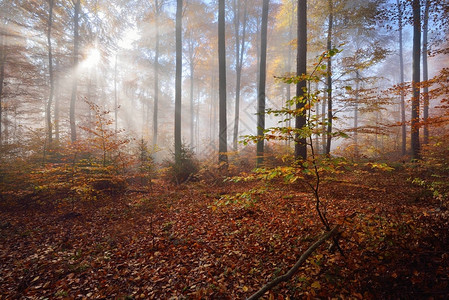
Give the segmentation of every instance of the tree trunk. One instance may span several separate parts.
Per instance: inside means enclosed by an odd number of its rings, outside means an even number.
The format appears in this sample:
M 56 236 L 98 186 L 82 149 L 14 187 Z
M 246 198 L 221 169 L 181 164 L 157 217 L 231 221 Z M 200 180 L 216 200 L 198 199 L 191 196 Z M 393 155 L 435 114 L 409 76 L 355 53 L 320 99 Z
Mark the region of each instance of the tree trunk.
M 176 21 L 176 67 L 175 90 L 175 129 L 174 133 L 175 145 L 175 160 L 176 164 L 179 164 L 181 159 L 181 101 L 182 93 L 181 95 L 182 81 L 182 18 L 183 0 L 177 0 Z
M 49 8 L 48 25 L 47 34 L 48 50 L 49 70 L 50 88 L 49 97 L 46 108 L 47 126 L 48 140 L 51 144 L 53 136 L 52 131 L 51 110 L 54 94 L 54 81 L 53 64 L 51 36 L 52 25 L 53 21 L 53 12 L 54 0 L 49 0 Z
M 292 70 L 291 71 L 292 63 L 292 59 L 293 54 L 292 47 L 293 33 L 294 13 L 291 13 L 291 17 L 289 21 L 289 25 L 288 42 L 289 40 L 288 49 L 288 53 L 286 70 L 288 74 L 290 74 Z M 290 101 L 291 99 L 291 86 L 290 84 L 286 84 L 286 101 Z M 288 120 L 286 126 L 291 129 L 291 114 L 288 114 Z M 286 141 L 286 145 L 290 147 L 290 143 L 291 139 L 289 137 Z M 291 105 L 287 103 L 287 109 L 291 110 Z M 294 0 L 292 0 L 292 9 L 294 4 Z
M 315 136 L 315 153 L 318 153 L 319 151 L 319 135 L 320 137 L 319 130 L 319 125 L 320 107 L 318 101 L 318 97 L 317 100 L 314 105 L 315 107 L 316 122 L 314 126 Z M 315 91 L 317 94 L 318 96 L 319 88 L 319 82 L 316 82 L 315 87 Z
M 76 141 L 77 137 L 76 131 L 75 114 L 75 107 L 77 95 L 78 80 L 77 71 L 78 62 L 79 44 L 79 23 L 80 5 L 80 0 L 75 0 L 74 17 L 74 41 L 73 60 L 73 64 L 72 92 L 71 96 L 69 118 L 70 118 L 71 140 L 72 142 Z
M 413 0 L 413 65 L 412 78 L 413 92 L 412 105 L 411 128 L 411 137 L 412 159 L 419 159 L 420 157 L 419 123 L 419 113 L 420 105 L 419 101 L 420 95 L 420 89 L 419 85 L 420 81 L 420 63 L 421 41 L 421 27 L 420 0 Z
M 259 79 L 258 100 L 257 123 L 257 133 L 258 137 L 257 148 L 257 166 L 261 166 L 263 163 L 264 157 L 264 145 L 265 115 L 265 104 L 266 74 L 266 67 L 267 45 L 267 34 L 268 20 L 269 0 L 263 0 L 262 14 L 261 35 L 261 50 L 259 70 Z
M 158 139 L 158 113 L 159 91 L 159 49 L 160 45 L 159 26 L 159 21 L 158 17 L 159 13 L 159 5 L 158 0 L 155 0 L 156 8 L 156 14 L 155 18 L 156 32 L 155 58 L 154 65 L 154 96 L 153 119 L 153 134 L 152 143 L 153 149 L 157 145 Z
M 425 0 L 425 9 L 423 19 L 423 39 L 422 54 L 423 80 L 425 83 L 423 90 L 423 99 L 424 97 L 423 106 L 423 110 L 424 132 L 424 139 L 423 143 L 428 145 L 429 139 L 429 127 L 427 123 L 429 114 L 429 99 L 428 76 L 428 64 L 427 60 L 428 52 L 428 24 L 429 12 L 430 0 Z
M 400 94 L 401 118 L 401 127 L 402 137 L 401 152 L 403 156 L 406 154 L 406 125 L 405 104 L 405 92 L 403 88 L 404 80 L 404 73 L 403 50 L 403 42 L 402 31 L 403 27 L 402 22 L 403 12 L 400 0 L 397 0 L 398 13 L 399 45 L 400 72 L 400 83 L 401 87 Z
M 117 53 L 115 57 L 114 74 L 114 114 L 115 128 L 116 133 L 118 129 L 118 100 L 117 81 L 117 71 L 118 59 L 118 55 Z
M 55 133 L 55 137 L 56 141 L 59 141 L 60 137 L 60 133 L 59 118 L 60 109 L 59 90 L 60 90 L 59 83 L 59 78 L 60 77 L 56 76 L 55 85 L 55 93 L 54 106 L 55 104 L 54 111 L 54 117 Z M 56 72 L 58 71 L 59 67 L 59 63 L 57 59 L 56 58 L 55 64 L 55 68 Z
M 298 20 L 297 53 L 297 65 L 296 76 L 302 76 L 306 74 L 307 58 L 307 0 L 298 0 L 297 15 Z M 296 95 L 297 99 L 303 99 L 296 103 L 296 110 L 302 109 L 299 115 L 296 116 L 295 125 L 297 130 L 300 130 L 306 126 L 306 112 L 305 108 L 307 93 L 305 90 L 306 86 L 306 80 L 301 80 L 296 85 Z M 295 137 L 295 159 L 307 159 L 307 148 L 306 137 L 301 136 L 297 133 Z
M 358 113 L 359 97 L 360 79 L 360 75 L 359 70 L 356 70 L 356 87 L 355 94 L 354 113 L 354 138 L 355 150 L 354 148 L 355 153 L 355 157 L 358 158 L 359 157 L 358 138 Z
M 3 91 L 5 72 L 4 73 L 5 67 L 6 55 L 5 38 L 4 34 L 0 33 L 0 146 L 3 145 L 3 109 L 2 111 L 3 105 Z
M 225 36 L 225 0 L 219 0 L 218 5 L 219 5 L 218 22 L 218 48 L 219 70 L 219 164 L 222 164 L 227 169 L 228 156 L 227 158 L 227 135 L 226 100 L 226 59 Z
M 241 81 L 241 75 L 243 62 L 243 58 L 245 47 L 246 30 L 247 18 L 247 3 L 245 0 L 244 9 L 243 30 L 241 40 L 240 39 L 240 23 L 239 19 L 240 15 L 240 8 L 241 0 L 234 0 L 234 15 L 235 21 L 234 21 L 236 40 L 236 79 L 235 106 L 234 123 L 233 146 L 234 151 L 237 151 L 238 147 L 239 116 Z M 238 2 L 238 9 L 235 7 L 237 6 L 236 1 Z
M 327 134 L 326 155 L 330 154 L 331 146 L 332 135 L 333 113 L 332 90 L 332 57 L 329 57 L 327 66 L 327 70 L 328 74 L 327 77 L 327 85 L 328 107 Z M 329 18 L 328 22 L 327 43 L 327 49 L 329 52 L 332 48 L 332 42 L 333 20 L 333 0 L 328 0 Z
M 193 149 L 194 145 L 194 93 L 194 57 L 193 53 L 194 49 L 193 48 L 193 44 L 190 39 L 189 51 L 190 61 L 190 66 L 189 64 L 190 70 L 190 121 L 190 145 Z
M 327 142 L 326 135 L 326 130 L 327 132 L 326 125 L 326 97 L 323 97 L 322 100 L 322 104 L 321 119 L 322 127 L 321 131 L 322 137 L 322 154 L 326 153 L 326 140 Z
M 212 70 L 211 74 L 212 73 L 210 77 L 211 80 L 210 85 L 210 91 L 209 93 L 210 97 L 209 118 L 209 140 L 211 144 L 215 144 L 216 132 L 216 108 L 215 110 L 216 102 L 216 88 L 215 83 L 216 77 L 214 72 Z

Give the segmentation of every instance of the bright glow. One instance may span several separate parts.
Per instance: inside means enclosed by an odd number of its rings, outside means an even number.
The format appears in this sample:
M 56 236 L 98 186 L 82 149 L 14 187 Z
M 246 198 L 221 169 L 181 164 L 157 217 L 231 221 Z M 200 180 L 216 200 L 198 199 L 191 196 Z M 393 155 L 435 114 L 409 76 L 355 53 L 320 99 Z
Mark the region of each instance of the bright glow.
M 124 49 L 130 49 L 132 48 L 132 44 L 140 38 L 140 35 L 137 29 L 133 28 L 128 28 L 124 33 L 119 43 L 119 46 Z
M 100 62 L 101 58 L 101 54 L 98 48 L 91 48 L 88 53 L 85 63 L 87 67 L 92 67 L 90 66 L 96 65 Z

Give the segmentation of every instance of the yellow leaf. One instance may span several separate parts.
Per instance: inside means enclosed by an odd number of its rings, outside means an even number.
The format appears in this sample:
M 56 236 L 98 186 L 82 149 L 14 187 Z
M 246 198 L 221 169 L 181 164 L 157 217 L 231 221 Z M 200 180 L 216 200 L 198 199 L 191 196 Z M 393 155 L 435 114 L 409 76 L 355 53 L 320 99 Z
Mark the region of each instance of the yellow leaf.
M 250 289 L 246 286 L 243 286 L 242 290 L 245 292 L 246 292 Z
M 315 289 L 321 289 L 321 285 L 320 285 L 319 281 L 316 281 L 312 283 L 311 287 Z

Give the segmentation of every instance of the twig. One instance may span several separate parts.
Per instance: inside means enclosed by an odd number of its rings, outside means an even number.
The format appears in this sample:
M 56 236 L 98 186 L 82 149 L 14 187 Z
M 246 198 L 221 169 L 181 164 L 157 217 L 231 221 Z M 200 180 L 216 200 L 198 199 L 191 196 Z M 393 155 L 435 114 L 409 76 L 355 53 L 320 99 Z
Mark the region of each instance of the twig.
M 268 291 L 277 285 L 282 282 L 287 281 L 297 272 L 299 268 L 314 251 L 330 237 L 338 232 L 338 225 L 331 230 L 327 232 L 304 252 L 299 259 L 291 269 L 286 273 L 276 278 L 264 286 L 246 300 L 253 300 L 258 299 L 264 295 L 264 293 Z

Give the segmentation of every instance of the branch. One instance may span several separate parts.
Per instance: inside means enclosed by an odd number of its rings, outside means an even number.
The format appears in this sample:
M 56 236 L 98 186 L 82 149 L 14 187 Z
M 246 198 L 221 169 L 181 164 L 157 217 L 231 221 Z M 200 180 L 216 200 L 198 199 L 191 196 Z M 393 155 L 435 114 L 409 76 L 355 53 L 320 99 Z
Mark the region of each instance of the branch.
M 287 273 L 276 278 L 264 286 L 246 300 L 253 300 L 258 299 L 263 296 L 263 294 L 282 282 L 287 281 L 297 272 L 299 268 L 314 251 L 330 237 L 338 232 L 338 226 L 336 226 L 331 230 L 326 233 L 317 241 L 304 252 L 299 259 L 295 264 Z

